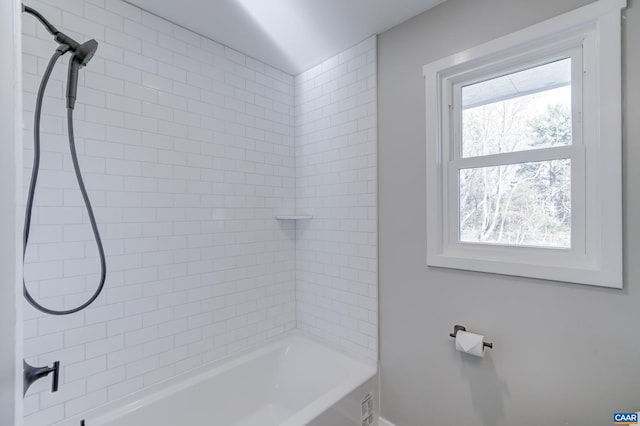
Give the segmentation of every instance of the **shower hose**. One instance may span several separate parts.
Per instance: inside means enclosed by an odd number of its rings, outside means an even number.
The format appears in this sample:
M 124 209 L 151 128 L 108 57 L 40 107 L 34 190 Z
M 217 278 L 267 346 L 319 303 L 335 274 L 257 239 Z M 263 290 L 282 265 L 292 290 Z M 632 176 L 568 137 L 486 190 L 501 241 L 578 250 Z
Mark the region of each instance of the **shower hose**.
M 73 106 L 67 106 L 67 121 L 70 152 L 77 181 L 89 218 L 99 256 L 101 272 L 99 283 L 93 295 L 84 303 L 74 308 L 66 310 L 56 310 L 45 307 L 38 303 L 31 295 L 23 278 L 23 291 L 25 299 L 36 309 L 44 313 L 55 315 L 68 315 L 83 310 L 93 303 L 103 290 L 106 277 L 106 264 L 103 246 L 93 211 L 81 173 L 76 152 L 73 122 Z M 68 46 L 61 45 L 55 52 L 49 62 L 44 74 L 38 91 L 34 119 L 34 144 L 33 165 L 25 211 L 23 241 L 23 263 L 25 258 L 31 227 L 31 221 L 34 198 L 40 165 L 41 148 L 40 143 L 40 124 L 44 94 L 48 81 L 58 59 L 68 51 Z

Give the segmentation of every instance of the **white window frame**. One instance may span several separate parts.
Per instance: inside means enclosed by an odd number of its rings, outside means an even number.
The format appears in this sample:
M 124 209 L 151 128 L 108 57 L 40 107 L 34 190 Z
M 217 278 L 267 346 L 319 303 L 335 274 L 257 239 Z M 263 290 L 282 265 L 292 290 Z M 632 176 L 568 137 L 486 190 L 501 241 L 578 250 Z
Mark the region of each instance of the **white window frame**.
M 3 130 L 3 139 L 0 145 L 0 197 L 3 201 L 0 207 L 0 294 L 0 383 L 0 424 L 20 426 L 23 424 L 22 364 L 23 356 L 23 334 L 22 309 L 24 301 L 22 293 L 22 239 L 20 230 L 22 229 L 22 131 L 22 74 L 21 55 L 22 49 L 21 24 L 22 6 L 18 0 L 0 1 L 0 52 L 5 53 L 0 68 L 0 126 Z
M 601 0 L 525 29 L 424 66 L 426 102 L 427 148 L 427 265 L 432 266 L 520 276 L 617 288 L 623 288 L 622 263 L 621 107 L 621 9 L 626 7 L 626 0 Z M 572 205 L 571 248 L 560 249 L 459 242 L 459 195 L 458 174 L 461 169 L 547 160 L 557 158 L 571 158 L 571 193 Z M 572 145 L 475 157 L 462 158 L 460 151 L 460 111 L 453 106 L 460 106 L 461 86 L 570 56 L 572 61 Z

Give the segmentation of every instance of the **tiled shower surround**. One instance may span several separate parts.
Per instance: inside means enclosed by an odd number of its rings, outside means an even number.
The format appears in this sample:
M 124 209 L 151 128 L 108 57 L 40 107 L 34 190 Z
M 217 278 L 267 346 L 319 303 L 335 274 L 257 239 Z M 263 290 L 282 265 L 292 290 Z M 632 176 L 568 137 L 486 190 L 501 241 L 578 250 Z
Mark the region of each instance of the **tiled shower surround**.
M 356 46 L 295 77 L 296 113 L 296 203 L 299 211 L 314 213 L 314 220 L 300 222 L 296 236 L 296 268 L 298 327 L 342 345 L 355 352 L 372 359 L 377 359 L 377 170 L 376 37 L 372 37 Z
M 375 43 L 374 37 L 296 78 L 119 0 L 32 0 L 25 2 L 42 13 L 56 26 L 78 40 L 97 39 L 98 53 L 81 73 L 74 124 L 80 163 L 104 243 L 108 269 L 105 291 L 93 306 L 80 313 L 62 317 L 46 316 L 25 305 L 25 358 L 34 365 L 48 365 L 59 359 L 62 364 L 59 393 L 49 393 L 49 379 L 34 384 L 25 400 L 25 426 L 45 426 L 121 397 L 195 367 L 242 350 L 297 327 L 334 342 L 370 358 L 377 358 Z M 37 300 L 52 308 L 69 308 L 89 298 L 98 282 L 99 262 L 68 154 L 64 102 L 67 59 L 61 60 L 47 88 L 42 124 L 43 155 L 25 269 L 29 289 Z M 56 43 L 31 16 L 23 16 L 25 186 L 31 173 L 33 113 L 38 84 Z M 276 214 L 303 211 L 316 216 L 309 221 L 274 220 Z

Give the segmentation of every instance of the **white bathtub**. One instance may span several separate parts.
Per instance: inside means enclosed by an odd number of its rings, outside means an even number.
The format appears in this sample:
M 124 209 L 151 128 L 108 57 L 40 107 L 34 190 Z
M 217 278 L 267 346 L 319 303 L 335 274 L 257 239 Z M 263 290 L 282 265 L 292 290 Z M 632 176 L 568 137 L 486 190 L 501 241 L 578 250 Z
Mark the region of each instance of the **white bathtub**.
M 377 374 L 375 365 L 362 362 L 297 333 L 291 333 L 251 352 L 206 366 L 199 372 L 192 371 L 184 375 L 153 386 L 122 400 L 117 401 L 57 424 L 67 426 L 80 426 L 83 419 L 86 426 L 196 426 L 200 425 L 223 426 L 302 426 L 310 423 L 321 424 L 318 419 L 339 402 L 369 381 Z M 357 425 L 362 423 L 359 415 L 360 405 L 356 403 L 354 409 L 358 416 L 349 416 Z M 350 395 L 352 400 L 357 401 L 362 397 Z

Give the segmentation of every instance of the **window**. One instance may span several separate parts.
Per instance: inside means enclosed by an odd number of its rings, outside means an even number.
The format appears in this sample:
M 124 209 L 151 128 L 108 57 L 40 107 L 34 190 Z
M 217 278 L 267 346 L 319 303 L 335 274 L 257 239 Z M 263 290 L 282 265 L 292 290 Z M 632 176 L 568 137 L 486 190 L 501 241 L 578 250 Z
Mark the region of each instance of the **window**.
M 453 85 L 452 117 L 454 125 L 453 146 L 449 168 L 453 174 L 451 181 L 457 194 L 455 211 L 458 215 L 455 232 L 460 242 L 530 247 L 569 248 L 577 241 L 577 236 L 572 236 L 572 215 L 584 213 L 584 206 L 572 209 L 572 169 L 582 164 L 584 159 L 579 129 L 573 130 L 574 118 L 581 115 L 580 102 L 572 102 L 573 87 L 580 87 L 581 65 L 580 51 L 559 54 L 503 75 Z
M 424 66 L 427 107 L 427 263 L 431 266 L 454 268 L 621 288 L 622 276 L 621 169 L 621 104 L 620 9 L 626 6 L 625 0 L 602 0 L 475 48 Z

